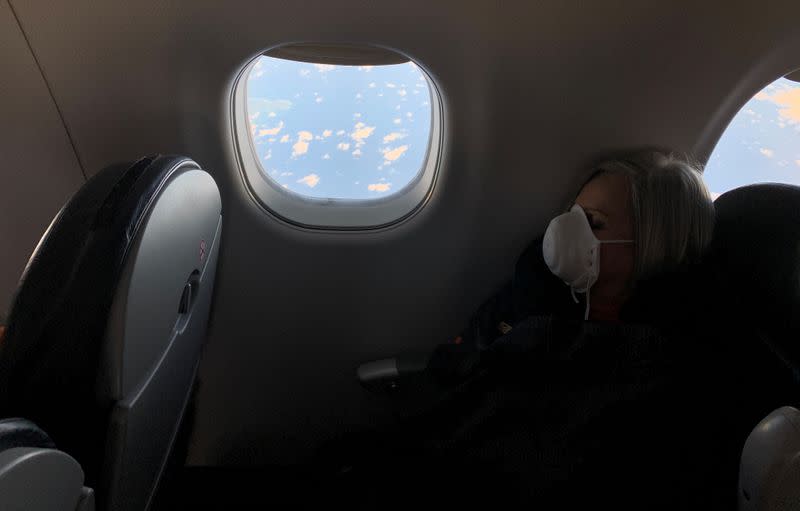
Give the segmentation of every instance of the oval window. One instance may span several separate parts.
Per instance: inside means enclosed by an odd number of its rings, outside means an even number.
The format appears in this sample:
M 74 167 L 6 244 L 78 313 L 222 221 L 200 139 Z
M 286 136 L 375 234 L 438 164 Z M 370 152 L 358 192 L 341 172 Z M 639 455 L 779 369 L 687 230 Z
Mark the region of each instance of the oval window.
M 729 124 L 713 151 L 704 171 L 704 178 L 714 198 L 731 189 L 754 183 L 775 182 L 800 185 L 800 83 L 782 77 L 755 94 L 740 110 Z
M 242 132 L 237 133 L 242 147 L 251 153 L 243 161 L 249 184 L 264 206 L 288 220 L 316 227 L 361 227 L 383 225 L 397 220 L 416 208 L 428 195 L 434 180 L 441 132 L 437 96 L 427 75 L 414 63 L 396 54 L 393 62 L 382 64 L 333 63 L 337 58 L 319 58 L 314 62 L 313 56 L 302 55 L 303 61 L 284 56 L 296 56 L 284 48 L 279 57 L 268 54 L 260 56 L 248 66 L 239 85 L 238 100 L 246 122 L 246 144 L 241 144 Z

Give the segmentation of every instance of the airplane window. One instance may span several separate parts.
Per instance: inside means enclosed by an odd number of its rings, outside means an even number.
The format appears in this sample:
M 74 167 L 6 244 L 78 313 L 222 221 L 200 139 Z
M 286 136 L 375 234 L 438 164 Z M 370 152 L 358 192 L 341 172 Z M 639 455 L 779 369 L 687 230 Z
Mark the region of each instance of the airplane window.
M 717 144 L 705 168 L 704 177 L 714 198 L 727 191 L 744 185 L 762 182 L 776 182 L 800 185 L 800 83 L 784 78 L 780 78 L 763 89 L 747 102 L 732 120 Z
M 356 227 L 390 223 L 417 206 L 428 195 L 435 171 L 438 140 L 437 98 L 427 75 L 412 61 L 379 65 L 339 65 L 292 60 L 262 55 L 250 66 L 245 78 L 244 108 L 250 149 L 258 168 L 258 177 L 279 193 L 257 193 L 266 207 L 289 219 L 313 226 Z M 414 191 L 402 205 L 388 201 Z M 324 213 L 309 212 L 309 204 L 329 209 Z M 304 200 L 303 210 L 295 209 Z M 387 203 L 382 213 L 380 204 Z

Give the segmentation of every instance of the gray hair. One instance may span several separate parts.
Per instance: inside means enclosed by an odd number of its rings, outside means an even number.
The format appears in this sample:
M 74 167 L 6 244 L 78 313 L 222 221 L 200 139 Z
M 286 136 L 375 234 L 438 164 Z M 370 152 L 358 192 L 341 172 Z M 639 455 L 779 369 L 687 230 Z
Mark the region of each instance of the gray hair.
M 675 155 L 651 151 L 644 151 L 602 163 L 596 168 L 601 172 L 621 173 L 627 176 L 630 184 L 630 196 L 633 218 L 636 253 L 634 273 L 634 283 L 660 272 L 673 270 L 699 261 L 710 243 L 714 226 L 714 207 L 712 198 L 703 180 L 701 167 Z

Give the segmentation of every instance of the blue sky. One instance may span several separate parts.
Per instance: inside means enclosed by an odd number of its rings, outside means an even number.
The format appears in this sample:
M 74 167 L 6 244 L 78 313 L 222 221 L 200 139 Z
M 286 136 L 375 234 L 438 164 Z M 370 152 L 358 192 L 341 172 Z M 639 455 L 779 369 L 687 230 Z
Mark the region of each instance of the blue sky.
M 709 189 L 715 196 L 737 187 L 752 183 L 777 182 L 800 185 L 800 84 L 781 78 L 768 86 L 748 101 L 730 123 L 714 150 L 705 169 L 704 176 Z
M 427 80 L 414 63 L 382 66 L 339 66 L 305 63 L 262 56 L 251 69 L 247 84 L 248 115 L 256 152 L 265 175 L 290 191 L 317 198 L 375 199 L 397 193 L 418 174 L 427 154 L 431 122 L 431 100 Z

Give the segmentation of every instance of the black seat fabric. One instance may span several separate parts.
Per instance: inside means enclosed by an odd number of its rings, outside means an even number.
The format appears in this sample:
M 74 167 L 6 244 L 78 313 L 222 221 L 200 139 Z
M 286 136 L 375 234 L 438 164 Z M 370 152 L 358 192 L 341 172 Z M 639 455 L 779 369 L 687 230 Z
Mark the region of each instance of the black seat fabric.
M 182 172 L 199 169 L 198 165 L 183 156 L 149 156 L 134 163 L 109 167 L 93 176 L 59 212 L 36 248 L 24 272 L 9 315 L 6 337 L 0 348 L 0 417 L 17 416 L 31 419 L 48 432 L 57 446 L 78 460 L 87 474 L 87 485 L 97 488 L 99 473 L 108 462 L 104 457 L 111 413 L 117 401 L 126 399 L 126 409 L 137 404 L 119 391 L 105 391 L 99 380 L 109 377 L 109 368 L 103 368 L 108 348 L 104 346 L 111 311 L 134 247 L 138 250 L 137 234 L 144 230 L 159 195 Z M 186 360 L 190 372 L 197 360 Z M 121 352 L 116 359 L 125 360 Z
M 737 325 L 754 329 L 789 364 L 797 368 L 800 364 L 800 262 L 800 187 L 780 184 L 758 184 L 735 189 L 720 196 L 715 202 L 717 221 L 714 238 L 707 266 L 715 274 L 717 303 L 731 316 L 738 318 Z
M 19 447 L 42 448 L 50 449 L 55 448 L 55 445 L 47 434 L 43 431 L 35 424 L 29 420 L 17 418 L 0 420 L 0 451 Z

